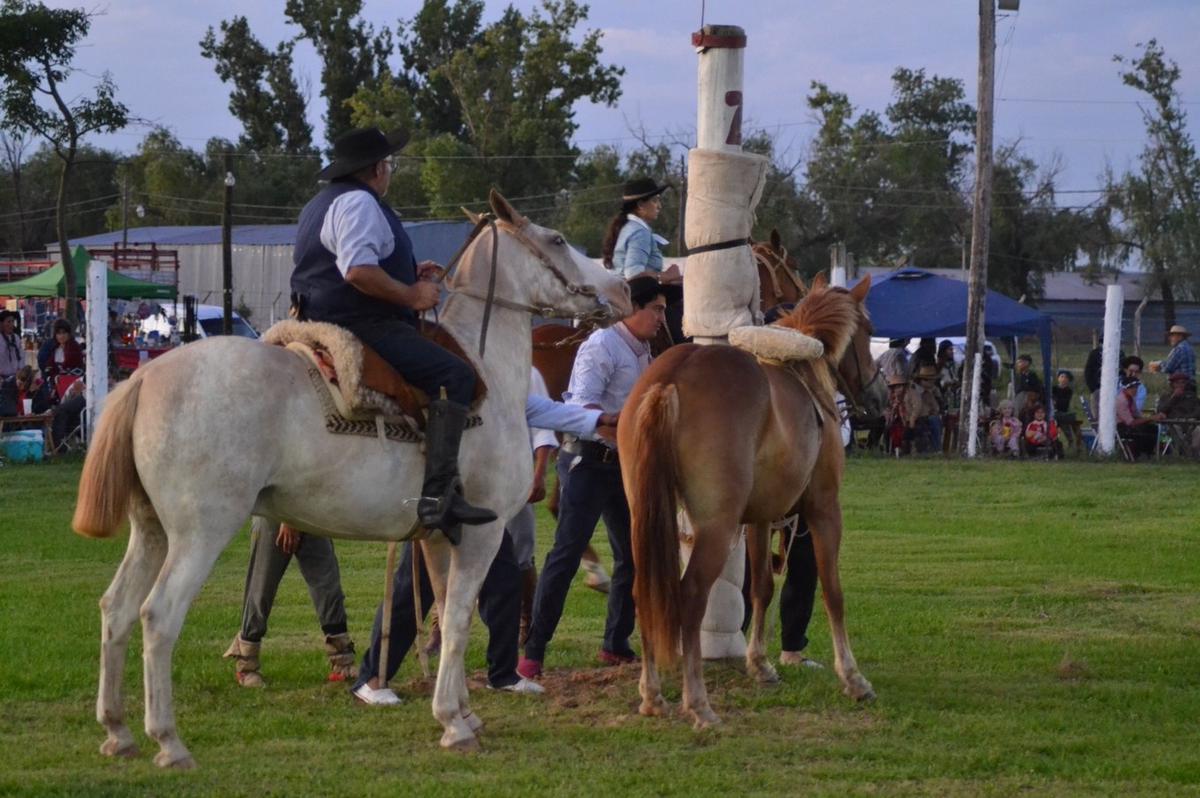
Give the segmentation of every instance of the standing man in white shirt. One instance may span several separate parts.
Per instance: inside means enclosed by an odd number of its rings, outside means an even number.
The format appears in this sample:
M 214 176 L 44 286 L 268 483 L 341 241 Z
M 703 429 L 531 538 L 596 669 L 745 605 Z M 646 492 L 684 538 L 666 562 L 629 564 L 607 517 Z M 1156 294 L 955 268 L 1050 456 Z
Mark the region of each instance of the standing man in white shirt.
M 517 672 L 524 678 L 535 679 L 541 676 L 545 652 L 559 622 L 571 582 L 579 568 L 581 557 L 601 517 L 605 520 L 614 559 L 605 632 L 598 656 L 601 662 L 615 665 L 637 660 L 628 640 L 634 629 L 635 615 L 632 593 L 633 571 L 629 512 L 616 449 L 601 442 L 576 441 L 570 471 L 562 494 L 555 539 L 539 578 L 529 634 Z M 663 285 L 654 277 L 645 274 L 628 281 L 635 311 L 614 326 L 593 332 L 578 351 L 565 399 L 569 403 L 619 414 L 635 383 L 651 362 L 650 343 L 663 323 L 668 302 L 678 299 L 683 291 L 678 285 Z

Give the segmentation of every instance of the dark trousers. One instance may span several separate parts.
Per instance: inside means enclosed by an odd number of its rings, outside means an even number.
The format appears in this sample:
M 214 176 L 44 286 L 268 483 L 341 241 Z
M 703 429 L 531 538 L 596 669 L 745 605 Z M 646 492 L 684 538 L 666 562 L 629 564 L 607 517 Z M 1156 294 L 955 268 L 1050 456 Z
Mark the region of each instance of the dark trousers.
M 803 651 L 808 643 L 807 631 L 813 613 L 818 576 L 812 537 L 802 518 L 796 535 L 788 550 L 787 569 L 780 596 L 780 618 L 782 651 Z
M 293 557 L 297 560 L 323 631 L 327 635 L 343 634 L 348 630 L 339 568 L 332 542 L 326 538 L 303 534 L 295 555 L 289 555 L 274 545 L 278 525 L 269 525 L 256 519 L 252 533 L 252 547 L 244 593 L 241 638 L 249 642 L 261 642 L 267 631 L 268 621 L 280 582 Z
M 635 614 L 632 592 L 633 572 L 629 509 L 624 492 L 619 464 L 615 461 L 606 464 L 586 455 L 571 469 L 563 487 L 554 544 L 547 556 L 538 582 L 525 654 L 528 659 L 541 660 L 561 618 L 570 584 L 579 568 L 581 558 L 591 539 L 598 521 L 604 518 L 614 559 L 605 630 L 602 646 L 604 650 L 621 655 L 633 654 L 628 640 L 634 628 Z
M 469 364 L 435 343 L 422 337 L 412 325 L 400 320 L 369 320 L 344 325 L 349 329 L 366 345 L 375 351 L 410 383 L 426 393 L 432 399 L 438 399 L 442 387 L 446 390 L 447 398 L 465 406 L 471 403 L 475 387 L 475 373 Z
M 489 632 L 487 655 L 489 685 L 498 688 L 516 683 L 520 678 L 516 673 L 520 619 L 520 572 L 509 533 L 505 530 L 499 550 L 483 582 L 479 597 L 479 613 Z M 402 557 L 393 579 L 393 595 L 387 670 L 387 679 L 393 678 L 416 638 L 416 626 L 412 579 L 412 544 L 404 544 Z M 355 689 L 378 675 L 383 608 L 381 603 L 375 616 L 370 644 L 364 655 Z M 420 570 L 422 613 L 426 618 L 434 602 L 434 596 L 424 564 Z

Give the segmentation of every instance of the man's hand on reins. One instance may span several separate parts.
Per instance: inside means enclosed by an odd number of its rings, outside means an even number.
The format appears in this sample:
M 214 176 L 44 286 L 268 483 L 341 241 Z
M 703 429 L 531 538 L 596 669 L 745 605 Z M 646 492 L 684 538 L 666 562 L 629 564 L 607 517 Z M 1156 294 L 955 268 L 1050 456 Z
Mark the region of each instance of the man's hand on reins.
M 426 260 L 417 264 L 417 275 L 419 280 L 437 280 L 445 269 L 435 261 L 430 260 Z

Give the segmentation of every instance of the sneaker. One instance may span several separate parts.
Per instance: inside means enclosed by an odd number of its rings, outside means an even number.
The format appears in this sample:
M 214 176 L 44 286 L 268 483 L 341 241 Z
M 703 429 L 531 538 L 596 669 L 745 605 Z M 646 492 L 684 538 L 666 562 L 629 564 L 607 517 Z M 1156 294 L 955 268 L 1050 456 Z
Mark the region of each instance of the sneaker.
M 522 694 L 539 695 L 545 693 L 545 688 L 538 683 L 527 678 L 522 677 L 518 682 L 497 688 L 495 688 L 490 684 L 486 685 L 488 689 L 493 689 L 501 691 Z
M 543 673 L 543 666 L 541 660 L 529 659 L 523 656 L 519 660 L 516 670 L 518 675 L 524 679 L 533 680 L 540 678 Z
M 640 662 L 640 658 L 635 654 L 631 652 L 627 654 L 620 654 L 603 649 L 599 649 L 597 657 L 601 664 L 608 666 L 616 666 Z
M 373 689 L 366 683 L 353 690 L 352 694 L 358 701 L 371 706 L 395 706 L 402 703 L 401 699 L 389 688 Z
M 585 586 L 602 593 L 608 593 L 611 586 L 611 579 L 601 564 L 597 562 L 583 561 L 582 566 L 586 574 L 585 582 Z
M 792 651 L 782 651 L 780 657 L 780 664 L 787 666 L 795 666 L 804 667 L 812 669 L 824 669 L 823 665 L 815 660 L 809 658 L 800 652 Z

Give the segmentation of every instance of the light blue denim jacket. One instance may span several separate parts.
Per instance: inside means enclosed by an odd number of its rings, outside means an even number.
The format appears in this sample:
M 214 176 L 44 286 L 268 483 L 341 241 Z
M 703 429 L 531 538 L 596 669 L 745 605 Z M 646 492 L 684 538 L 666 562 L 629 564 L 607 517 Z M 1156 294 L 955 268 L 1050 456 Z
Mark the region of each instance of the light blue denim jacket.
M 621 229 L 616 242 L 613 257 L 613 269 L 626 280 L 644 272 L 659 273 L 663 272 L 663 259 L 659 246 L 660 241 L 665 243 L 665 239 L 655 235 L 649 226 L 643 221 L 631 216 Z

